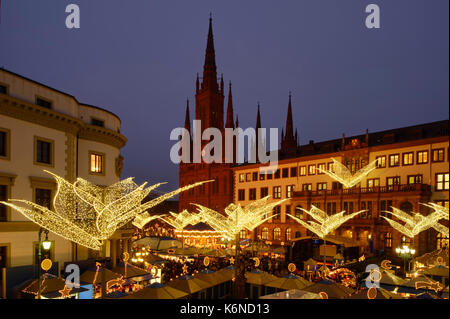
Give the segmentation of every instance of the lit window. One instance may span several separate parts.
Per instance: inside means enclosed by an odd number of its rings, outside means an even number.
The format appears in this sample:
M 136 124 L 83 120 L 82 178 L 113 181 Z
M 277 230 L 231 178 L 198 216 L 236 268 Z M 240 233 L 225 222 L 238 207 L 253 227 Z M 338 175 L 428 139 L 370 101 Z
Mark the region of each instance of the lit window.
M 412 165 L 413 163 L 413 152 L 408 152 L 410 153 L 403 153 L 403 165 Z
M 306 176 L 306 166 L 300 166 L 300 176 Z
M 308 175 L 315 175 L 316 166 L 314 165 L 309 165 L 308 168 Z
M 386 156 L 377 156 L 376 158 L 377 162 L 376 164 L 377 168 L 385 168 L 386 166 Z
M 392 234 L 389 232 L 385 234 L 384 239 L 384 247 L 387 248 L 392 248 Z
M 267 240 L 268 238 L 268 228 L 264 227 L 263 229 L 262 227 L 261 237 L 263 240 Z
M 421 184 L 422 182 L 422 175 L 412 175 L 408 176 L 408 184 Z
M 273 232 L 273 239 L 274 241 L 278 241 L 281 240 L 281 229 L 279 228 L 275 228 Z
M 421 164 L 428 163 L 428 151 L 421 151 L 417 152 L 417 164 Z
M 378 187 L 379 185 L 380 180 L 377 178 L 375 179 L 368 179 L 367 182 L 367 187 L 369 188 Z
M 435 185 L 436 190 L 449 190 L 449 173 L 439 173 L 441 174 L 436 174 L 436 187 Z
M 90 172 L 92 173 L 96 173 L 100 174 L 103 173 L 104 160 L 104 156 L 100 154 L 92 153 L 90 155 Z
M 389 155 L 389 166 L 392 167 L 399 166 L 400 163 L 399 158 L 399 154 L 391 154 L 393 155 Z
M 449 248 L 449 238 L 443 234 L 441 233 L 439 233 L 436 238 L 437 240 L 437 249 Z
M 247 173 L 246 176 L 246 182 L 251 182 L 252 176 L 252 174 L 251 173 Z
M 312 184 L 303 184 L 302 186 L 302 190 L 305 191 L 311 191 L 312 189 Z
M 291 239 L 291 229 L 289 228 L 286 229 L 286 234 L 285 239 L 286 241 L 290 241 Z
M 245 180 L 245 174 L 241 173 L 240 175 L 239 173 L 239 182 L 244 182 Z
M 444 149 L 434 149 L 432 152 L 432 158 L 433 162 L 443 162 L 444 160 Z
M 287 185 L 286 188 L 286 196 L 287 198 L 291 198 L 294 190 L 295 185 Z
M 325 182 L 321 183 L 317 183 L 317 191 L 322 191 L 327 189 L 327 183 Z
M 326 170 L 326 164 L 324 163 L 320 163 L 322 164 L 318 164 L 318 174 L 325 174 L 322 172 Z
M 273 198 L 276 199 L 280 199 L 281 197 L 281 186 L 276 186 L 274 187 L 273 188 Z

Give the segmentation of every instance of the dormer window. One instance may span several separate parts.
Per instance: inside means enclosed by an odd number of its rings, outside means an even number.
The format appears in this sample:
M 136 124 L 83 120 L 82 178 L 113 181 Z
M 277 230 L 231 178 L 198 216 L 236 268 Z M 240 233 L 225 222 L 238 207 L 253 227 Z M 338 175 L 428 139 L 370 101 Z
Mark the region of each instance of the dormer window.
M 104 121 L 102 120 L 97 119 L 93 118 L 91 120 L 91 124 L 96 126 L 103 127 L 104 127 Z
M 7 94 L 7 87 L 4 85 L 0 84 L 0 93 L 5 94 Z
M 50 109 L 52 108 L 52 102 L 38 97 L 36 97 L 36 105 Z

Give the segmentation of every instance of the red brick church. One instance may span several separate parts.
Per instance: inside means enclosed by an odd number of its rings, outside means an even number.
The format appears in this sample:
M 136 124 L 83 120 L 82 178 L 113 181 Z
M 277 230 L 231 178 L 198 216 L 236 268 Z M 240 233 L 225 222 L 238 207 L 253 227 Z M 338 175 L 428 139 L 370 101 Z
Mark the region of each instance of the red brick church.
M 225 134 L 225 128 L 233 128 L 238 127 L 238 116 L 234 117 L 231 82 L 228 89 L 227 108 L 226 116 L 224 122 L 224 110 L 225 92 L 223 76 L 218 78 L 217 72 L 212 25 L 212 20 L 210 17 L 203 73 L 202 79 L 197 74 L 196 87 L 194 120 L 201 120 L 202 130 L 211 127 L 219 129 L 224 139 Z M 221 211 L 229 204 L 233 202 L 233 192 L 234 184 L 232 167 L 234 164 L 226 163 L 222 159 L 222 163 L 193 163 L 191 150 L 191 163 L 179 163 L 179 187 L 199 181 L 210 180 L 215 181 L 179 194 L 179 211 L 185 209 L 194 210 L 193 202 L 216 210 Z M 297 130 L 294 136 L 293 127 L 291 99 L 289 95 L 288 114 L 286 124 L 286 133 L 282 132 L 281 140 L 281 154 L 295 152 L 298 144 Z M 185 127 L 190 133 L 192 142 L 192 133 L 189 101 L 187 101 L 185 121 Z M 258 104 L 256 129 L 261 127 L 261 118 Z M 202 141 L 201 149 L 210 142 Z M 224 151 L 222 152 L 223 159 L 225 158 Z M 221 144 L 225 146 L 225 141 Z

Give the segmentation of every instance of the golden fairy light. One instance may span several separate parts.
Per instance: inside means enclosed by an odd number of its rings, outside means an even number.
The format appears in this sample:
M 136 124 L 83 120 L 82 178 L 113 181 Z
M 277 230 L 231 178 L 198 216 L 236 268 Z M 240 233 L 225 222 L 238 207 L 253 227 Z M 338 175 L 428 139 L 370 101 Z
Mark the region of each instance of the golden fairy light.
M 443 229 L 445 227 L 438 223 L 442 217 L 440 211 L 435 211 L 431 213 L 427 216 L 424 216 L 419 213 L 415 213 L 413 212 L 410 214 L 399 209 L 391 206 L 392 212 L 384 212 L 391 214 L 406 224 L 402 224 L 392 219 L 384 216 L 382 216 L 392 227 L 406 236 L 413 238 L 418 234 L 423 231 L 427 229 L 442 226 Z M 447 229 L 447 235 L 448 233 L 448 227 Z
M 38 225 L 62 237 L 89 248 L 100 251 L 103 241 L 112 236 L 115 231 L 143 212 L 171 197 L 181 192 L 205 183 L 201 182 L 185 186 L 144 203 L 140 202 L 154 189 L 158 187 L 163 183 L 159 183 L 146 188 L 146 183 L 138 186 L 131 177 L 106 187 L 101 187 L 93 184 L 81 178 L 72 183 L 59 176 L 48 171 L 44 171 L 54 177 L 57 183 L 57 190 L 50 209 L 26 200 L 14 199 L 2 203 L 13 208 Z M 17 205 L 9 202 L 21 203 L 32 208 Z
M 269 203 L 267 201 L 270 196 L 265 197 L 255 201 L 243 207 L 240 204 L 236 205 L 232 203 L 227 206 L 224 210 L 225 215 L 216 211 L 198 204 L 194 204 L 198 207 L 199 212 L 198 214 L 201 219 L 206 222 L 217 231 L 222 232 L 228 237 L 233 238 L 243 230 L 253 231 L 257 227 L 269 219 L 270 219 L 269 213 L 274 210 L 272 209 L 288 199 L 285 199 Z
M 328 215 L 327 213 L 316 207 L 313 204 L 309 211 L 302 208 L 296 208 L 303 211 L 315 219 L 318 222 L 312 221 L 306 222 L 292 215 L 288 214 L 287 215 L 309 230 L 317 235 L 321 238 L 323 238 L 328 234 L 339 227 L 347 221 L 351 219 L 357 215 L 365 211 L 363 210 L 353 213 L 344 216 L 345 211 L 332 215 Z
M 449 208 L 447 207 L 442 206 L 435 203 L 430 202 L 426 204 L 422 203 L 421 204 L 423 205 L 433 209 L 435 211 L 432 213 L 437 213 L 440 215 L 441 219 L 449 220 Z M 443 225 L 437 222 L 431 227 L 433 228 L 447 237 L 449 237 L 449 227 Z
M 202 222 L 201 216 L 200 215 L 191 213 L 186 209 L 181 212 L 177 214 L 172 212 L 169 212 L 170 216 L 169 216 L 160 217 L 160 219 L 172 226 L 174 227 L 176 231 L 183 231 L 184 228 L 189 225 L 195 225 L 201 222 Z
M 333 170 L 325 170 L 318 168 L 319 171 L 326 174 L 337 181 L 344 185 L 345 187 L 350 188 L 356 185 L 373 170 L 376 168 L 376 164 L 377 160 L 373 161 L 358 171 L 353 175 L 350 170 L 344 165 L 338 161 L 333 158 L 331 158 L 333 162 Z

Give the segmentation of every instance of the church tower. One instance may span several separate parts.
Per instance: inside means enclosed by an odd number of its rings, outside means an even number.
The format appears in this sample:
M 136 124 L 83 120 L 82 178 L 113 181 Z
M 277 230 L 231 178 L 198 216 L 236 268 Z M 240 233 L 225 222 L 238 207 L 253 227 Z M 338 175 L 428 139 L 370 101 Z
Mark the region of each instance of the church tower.
M 189 191 L 180 194 L 179 199 L 179 211 L 186 209 L 192 211 L 196 209 L 191 203 L 197 203 L 222 212 L 225 207 L 233 201 L 233 176 L 231 168 L 232 164 L 228 164 L 224 163 L 225 154 L 222 149 L 222 163 L 205 163 L 202 158 L 201 163 L 180 163 L 179 168 L 179 187 L 200 181 L 210 180 L 214 181 L 195 188 Z M 216 128 L 220 130 L 224 140 L 225 132 L 225 127 L 229 127 L 234 128 L 233 117 L 233 105 L 231 89 L 231 82 L 229 86 L 227 112 L 226 122 L 224 124 L 224 83 L 223 76 L 218 79 L 215 57 L 214 41 L 212 23 L 212 17 L 209 20 L 209 26 L 202 78 L 197 74 L 196 84 L 195 105 L 195 109 L 194 120 L 201 120 L 201 128 L 202 132 L 207 128 Z M 189 119 L 189 107 L 188 105 L 186 111 L 185 126 L 190 131 L 192 139 L 193 128 L 186 123 Z M 202 141 L 201 150 L 211 141 Z M 222 146 L 226 144 L 222 139 Z
M 291 98 L 291 93 L 289 93 L 289 97 L 287 117 L 285 130 L 282 130 L 281 141 L 281 151 L 282 155 L 287 156 L 291 156 L 296 154 L 298 145 L 298 134 L 296 129 L 294 136 L 293 125 L 292 107 Z

